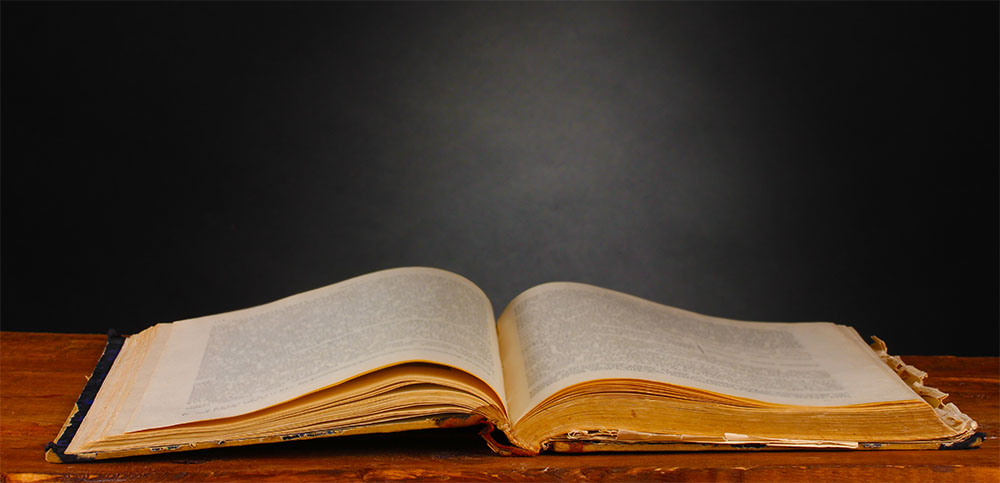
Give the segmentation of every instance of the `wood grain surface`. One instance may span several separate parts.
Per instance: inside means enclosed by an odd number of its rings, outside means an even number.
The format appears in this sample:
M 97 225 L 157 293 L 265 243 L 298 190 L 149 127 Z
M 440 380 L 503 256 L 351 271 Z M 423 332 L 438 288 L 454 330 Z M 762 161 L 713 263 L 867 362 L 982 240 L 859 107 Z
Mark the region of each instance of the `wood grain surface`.
M 494 456 L 478 436 L 475 428 L 426 430 L 384 435 L 368 435 L 147 456 L 93 463 L 55 464 L 44 462 L 43 447 L 57 435 L 102 351 L 106 337 L 99 335 L 57 334 L 2 332 L 0 336 L 0 472 L 4 481 L 219 480 L 347 480 L 447 479 L 463 481 L 500 480 L 654 480 L 824 481 L 833 480 L 924 481 L 1000 481 L 1000 407 L 998 403 L 1000 359 L 941 356 L 903 356 L 904 361 L 930 373 L 927 383 L 951 394 L 950 401 L 979 422 L 988 437 L 980 449 L 951 451 L 811 451 L 609 454 L 566 455 L 547 454 L 526 458 Z

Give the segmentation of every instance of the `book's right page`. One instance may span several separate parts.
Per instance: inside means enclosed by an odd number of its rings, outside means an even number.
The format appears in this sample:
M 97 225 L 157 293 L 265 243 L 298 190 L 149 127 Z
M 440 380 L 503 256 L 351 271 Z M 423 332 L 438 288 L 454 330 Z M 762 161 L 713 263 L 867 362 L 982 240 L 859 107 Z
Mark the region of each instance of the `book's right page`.
M 650 302 L 643 299 L 589 285 L 563 282 L 536 286 L 515 298 L 500 318 L 498 327 L 511 421 L 515 422 L 536 405 L 563 388 L 598 379 L 639 379 L 669 383 L 726 395 L 784 405 L 811 406 L 843 406 L 920 398 L 849 329 L 832 323 L 782 323 L 744 322 L 706 316 Z

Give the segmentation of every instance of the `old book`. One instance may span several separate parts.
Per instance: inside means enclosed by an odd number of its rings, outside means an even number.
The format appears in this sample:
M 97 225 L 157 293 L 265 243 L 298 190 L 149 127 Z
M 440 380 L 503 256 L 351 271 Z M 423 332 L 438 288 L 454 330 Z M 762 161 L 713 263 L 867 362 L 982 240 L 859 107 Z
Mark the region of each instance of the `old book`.
M 969 447 L 979 440 L 976 422 L 943 400 L 946 395 L 921 383 L 925 374 L 889 355 L 879 340 L 869 347 L 851 327 L 829 323 L 768 323 L 735 321 L 696 314 L 605 289 L 576 283 L 549 283 L 529 289 L 515 298 L 495 322 L 490 301 L 476 285 L 456 274 L 431 268 L 402 268 L 373 273 L 254 308 L 154 326 L 127 338 L 111 338 L 104 356 L 63 430 L 46 452 L 48 461 L 76 461 L 298 439 L 449 426 L 483 424 L 485 440 L 497 453 L 530 455 L 543 451 L 701 450 L 759 448 L 844 448 L 865 449 Z

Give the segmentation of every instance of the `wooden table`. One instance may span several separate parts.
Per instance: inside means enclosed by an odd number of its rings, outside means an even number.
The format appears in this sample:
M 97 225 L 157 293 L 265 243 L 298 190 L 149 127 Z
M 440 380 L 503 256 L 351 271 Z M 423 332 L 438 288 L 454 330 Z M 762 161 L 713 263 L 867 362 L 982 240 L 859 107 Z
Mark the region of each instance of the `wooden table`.
M 0 466 L 3 481 L 99 480 L 197 480 L 214 479 L 242 481 L 251 478 L 284 480 L 349 479 L 382 480 L 408 479 L 505 480 L 601 479 L 646 480 L 655 479 L 801 481 L 843 480 L 916 481 L 1000 481 L 1000 408 L 998 402 L 1000 359 L 941 356 L 904 356 L 905 361 L 932 374 L 926 383 L 951 394 L 950 401 L 979 422 L 988 437 L 980 449 L 949 451 L 813 451 L 562 455 L 548 454 L 527 458 L 494 456 L 471 428 L 332 438 L 139 457 L 99 463 L 51 464 L 43 460 L 43 446 L 55 437 L 104 348 L 104 335 L 50 334 L 2 332 L 0 336 Z

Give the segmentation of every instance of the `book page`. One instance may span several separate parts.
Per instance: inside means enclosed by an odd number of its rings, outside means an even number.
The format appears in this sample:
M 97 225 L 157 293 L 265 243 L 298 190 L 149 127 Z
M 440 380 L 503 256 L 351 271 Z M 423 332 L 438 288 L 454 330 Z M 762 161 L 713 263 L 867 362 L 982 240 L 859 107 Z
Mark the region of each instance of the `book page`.
M 481 290 L 469 281 L 452 273 L 430 268 L 403 268 L 374 273 L 249 309 L 174 323 L 151 377 L 151 381 L 125 430 L 132 431 L 237 415 L 268 407 L 371 371 L 406 361 L 425 361 L 457 367 L 481 379 L 497 392 L 502 402 L 505 396 L 492 306 Z
M 849 328 L 829 323 L 768 323 L 735 321 L 696 314 L 594 286 L 571 283 L 550 283 L 530 289 L 515 298 L 501 316 L 498 327 L 508 393 L 508 405 L 511 421 L 515 421 L 551 394 L 575 384 L 598 379 L 626 378 L 665 382 L 769 403 L 814 406 L 833 406 L 914 399 L 918 398 Z

